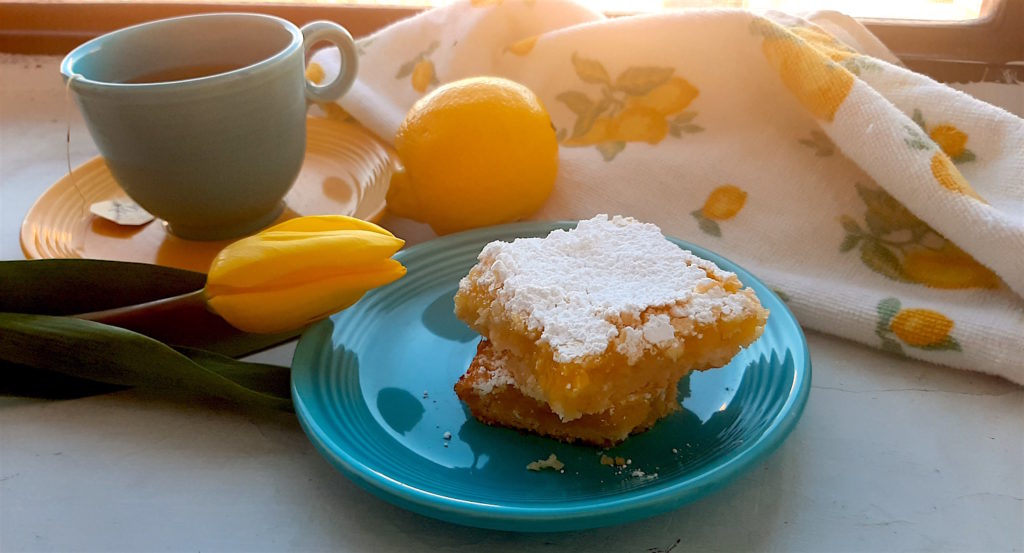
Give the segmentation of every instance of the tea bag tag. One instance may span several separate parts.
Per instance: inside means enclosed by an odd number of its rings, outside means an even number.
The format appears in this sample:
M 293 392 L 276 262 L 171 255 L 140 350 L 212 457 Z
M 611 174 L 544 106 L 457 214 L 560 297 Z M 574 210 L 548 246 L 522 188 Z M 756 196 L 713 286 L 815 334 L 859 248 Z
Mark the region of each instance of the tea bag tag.
M 120 198 L 93 203 L 90 206 L 90 212 L 95 215 L 120 225 L 127 226 L 138 226 L 147 224 L 156 218 L 140 206 L 131 200 L 126 198 Z

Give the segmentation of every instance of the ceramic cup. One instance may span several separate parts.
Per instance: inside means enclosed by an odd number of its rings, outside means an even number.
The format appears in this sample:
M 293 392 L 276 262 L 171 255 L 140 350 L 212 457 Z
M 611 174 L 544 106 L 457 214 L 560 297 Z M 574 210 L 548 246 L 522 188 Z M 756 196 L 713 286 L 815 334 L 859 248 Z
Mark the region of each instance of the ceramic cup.
M 60 68 L 81 110 L 90 133 L 116 181 L 134 201 L 166 223 L 171 234 L 187 239 L 216 240 L 246 235 L 267 225 L 281 213 L 284 197 L 297 176 L 304 158 L 306 113 L 309 103 L 335 100 L 348 90 L 355 78 L 358 64 L 353 39 L 342 26 L 320 20 L 299 28 L 284 19 L 258 14 L 205 14 L 160 20 L 125 28 L 91 40 L 67 54 Z M 341 50 L 341 72 L 330 82 L 321 86 L 305 80 L 305 60 L 311 46 L 323 41 Z

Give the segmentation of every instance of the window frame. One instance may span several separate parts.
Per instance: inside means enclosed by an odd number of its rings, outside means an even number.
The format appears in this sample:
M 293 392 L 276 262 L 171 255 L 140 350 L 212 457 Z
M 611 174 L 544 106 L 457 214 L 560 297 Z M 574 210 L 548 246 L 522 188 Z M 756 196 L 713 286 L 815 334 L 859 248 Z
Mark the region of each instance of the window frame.
M 27 54 L 63 55 L 82 42 L 118 28 L 150 20 L 195 13 L 248 11 L 276 15 L 300 25 L 319 19 L 328 19 L 346 26 L 355 37 L 365 36 L 387 25 L 419 13 L 423 8 L 379 6 L 305 5 L 229 1 L 213 4 L 191 3 L 169 3 L 150 0 L 141 2 L 0 2 L 0 52 Z M 963 22 L 942 22 L 864 19 L 865 25 L 911 69 L 945 82 L 991 81 L 1024 82 L 1024 0 L 985 0 L 981 19 Z

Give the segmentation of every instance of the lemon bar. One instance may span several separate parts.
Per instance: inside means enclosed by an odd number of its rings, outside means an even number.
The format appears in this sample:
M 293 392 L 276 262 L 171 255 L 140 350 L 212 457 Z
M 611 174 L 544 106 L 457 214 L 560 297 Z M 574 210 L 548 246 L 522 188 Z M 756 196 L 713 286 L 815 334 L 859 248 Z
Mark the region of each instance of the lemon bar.
M 468 370 L 455 385 L 456 394 L 469 408 L 474 418 L 486 424 L 514 428 L 569 442 L 580 442 L 608 448 L 631 435 L 646 430 L 662 418 L 679 409 L 676 385 L 663 389 L 640 391 L 605 411 L 585 415 L 570 421 L 564 421 L 544 403 L 524 395 L 516 385 L 509 368 L 516 360 L 506 351 L 497 350 L 489 340 L 481 340 L 477 353 Z
M 515 388 L 525 396 L 545 405 L 564 422 L 609 411 L 641 393 L 673 390 L 680 379 L 691 371 L 724 366 L 737 352 L 760 336 L 768 315 L 751 289 L 744 287 L 734 273 L 728 272 L 666 240 L 657 226 L 625 217 L 600 215 L 569 230 L 556 230 L 543 238 L 520 238 L 511 242 L 495 241 L 484 247 L 469 274 L 461 280 L 455 299 L 455 314 L 492 343 L 492 347 L 517 360 L 506 367 Z

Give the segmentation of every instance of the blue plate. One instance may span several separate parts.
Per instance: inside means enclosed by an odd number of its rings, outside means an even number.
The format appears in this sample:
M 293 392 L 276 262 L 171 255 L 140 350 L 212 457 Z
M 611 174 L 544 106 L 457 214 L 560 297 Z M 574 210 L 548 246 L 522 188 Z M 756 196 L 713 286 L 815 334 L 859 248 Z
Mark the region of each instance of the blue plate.
M 602 465 L 599 450 L 485 425 L 472 418 L 454 393 L 453 385 L 472 360 L 479 337 L 453 315 L 453 297 L 460 279 L 469 271 L 482 247 L 490 241 L 545 235 L 555 228 L 572 228 L 575 222 L 506 225 L 452 235 L 409 248 L 396 256 L 408 269 L 408 275 L 393 284 L 372 291 L 352 307 L 310 328 L 300 339 L 293 361 L 292 389 L 297 415 L 313 444 L 331 464 L 362 487 L 388 501 L 421 514 L 460 524 L 513 531 L 562 531 L 613 525 L 661 513 L 711 493 L 760 461 L 783 441 L 799 419 L 810 390 L 811 370 L 805 339 L 791 312 L 763 283 L 735 264 L 702 248 L 671 238 L 677 244 L 738 274 L 771 312 L 763 336 L 721 369 L 694 374 L 680 383 L 683 409 L 605 453 L 630 460 L 626 467 Z M 565 465 L 563 471 L 527 471 L 526 465 L 554 453 Z

